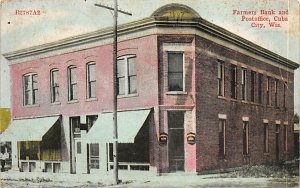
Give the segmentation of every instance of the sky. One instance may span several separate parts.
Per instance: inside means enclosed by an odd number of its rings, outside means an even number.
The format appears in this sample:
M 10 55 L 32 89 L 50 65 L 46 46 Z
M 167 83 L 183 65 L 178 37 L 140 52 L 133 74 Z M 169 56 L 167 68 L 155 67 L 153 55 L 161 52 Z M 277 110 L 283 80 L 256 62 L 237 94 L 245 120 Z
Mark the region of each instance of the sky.
M 298 0 L 184 0 L 119 0 L 119 8 L 132 13 L 132 16 L 123 15 L 119 14 L 119 24 L 141 19 L 150 16 L 155 10 L 164 5 L 171 3 L 180 3 L 192 7 L 203 18 L 213 23 L 245 38 L 284 57 L 299 63 L 300 25 L 300 9 Z M 0 54 L 65 38 L 112 26 L 113 20 L 112 12 L 105 9 L 94 6 L 94 3 L 99 3 L 107 5 L 113 5 L 114 0 L 9 0 L 1 0 Z M 288 10 L 288 20 L 287 22 L 281 22 L 281 28 L 274 28 L 266 27 L 261 29 L 256 27 L 251 27 L 251 22 L 241 22 L 242 15 L 234 15 L 232 10 L 255 11 L 258 13 L 262 10 L 272 10 L 273 8 L 277 14 L 279 10 Z M 1 54 L 0 61 L 1 65 L 0 72 L 0 107 L 10 107 L 10 85 L 9 70 L 6 59 Z M 297 71 L 295 81 L 295 98 L 296 110 L 300 113 L 300 78 L 299 71 Z M 17 15 L 16 10 L 32 10 L 40 11 L 40 15 Z M 267 17 L 273 18 L 273 15 Z

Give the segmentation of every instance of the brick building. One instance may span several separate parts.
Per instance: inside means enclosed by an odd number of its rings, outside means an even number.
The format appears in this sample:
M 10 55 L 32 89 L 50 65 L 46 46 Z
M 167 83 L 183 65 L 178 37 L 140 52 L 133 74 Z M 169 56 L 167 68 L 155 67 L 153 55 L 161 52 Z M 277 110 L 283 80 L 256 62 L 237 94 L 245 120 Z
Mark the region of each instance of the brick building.
M 119 26 L 118 73 L 118 89 L 119 167 L 122 171 L 148 171 L 156 173 L 180 172 L 193 173 L 203 173 L 208 170 L 224 169 L 246 165 L 274 163 L 293 159 L 293 91 L 294 71 L 299 65 L 234 34 L 203 19 L 192 8 L 179 4 L 170 4 L 157 9 L 150 17 Z M 8 130 L 2 135 L 1 140 L 12 140 L 13 167 L 26 171 L 66 172 L 71 173 L 109 173 L 111 169 L 112 150 L 111 145 L 112 141 L 112 40 L 111 27 L 94 32 L 5 54 L 10 63 L 12 83 L 12 122 Z

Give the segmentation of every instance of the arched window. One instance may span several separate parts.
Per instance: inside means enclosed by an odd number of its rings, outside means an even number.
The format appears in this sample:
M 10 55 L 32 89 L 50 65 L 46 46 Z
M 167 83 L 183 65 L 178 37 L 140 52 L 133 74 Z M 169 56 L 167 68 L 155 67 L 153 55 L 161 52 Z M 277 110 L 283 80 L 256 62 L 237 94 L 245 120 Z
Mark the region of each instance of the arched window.
M 76 73 L 77 67 L 75 66 L 69 66 L 68 69 L 68 99 L 69 101 L 76 100 L 77 100 L 77 82 Z
M 59 73 L 58 69 L 52 69 L 50 73 L 50 80 L 51 96 L 51 101 L 52 103 L 59 102 L 59 90 L 58 73 Z
M 28 105 L 32 105 L 37 104 L 37 95 L 38 89 L 37 74 L 35 73 L 28 73 L 23 76 L 23 104 L 24 106 Z

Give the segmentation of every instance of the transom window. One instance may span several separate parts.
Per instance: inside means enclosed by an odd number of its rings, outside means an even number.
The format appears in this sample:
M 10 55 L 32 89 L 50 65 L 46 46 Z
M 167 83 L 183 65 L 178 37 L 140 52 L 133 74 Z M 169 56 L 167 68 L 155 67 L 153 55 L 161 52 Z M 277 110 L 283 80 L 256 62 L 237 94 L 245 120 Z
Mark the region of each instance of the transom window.
M 57 102 L 59 102 L 59 90 L 58 75 L 59 71 L 56 69 L 53 70 L 52 69 L 50 74 L 51 80 L 51 101 L 52 103 Z
M 69 96 L 68 97 L 69 101 L 73 100 L 77 100 L 77 85 L 76 72 L 76 68 L 77 70 L 76 66 L 71 66 L 69 67 L 68 68 L 68 92 Z
M 136 62 L 136 56 L 134 55 L 127 55 L 129 56 L 125 56 L 118 58 L 117 65 L 117 94 L 120 95 L 126 95 L 133 94 L 137 93 L 137 85 Z
M 87 66 L 87 98 L 96 98 L 96 65 L 93 61 L 92 63 L 88 63 Z
M 183 65 L 184 57 L 183 52 L 168 52 L 168 91 L 184 91 L 184 84 Z
M 38 90 L 37 83 L 38 85 L 37 78 L 37 74 L 35 73 L 30 73 L 23 76 L 23 95 L 24 93 L 23 100 L 23 104 L 26 105 L 33 105 L 37 103 L 37 94 Z

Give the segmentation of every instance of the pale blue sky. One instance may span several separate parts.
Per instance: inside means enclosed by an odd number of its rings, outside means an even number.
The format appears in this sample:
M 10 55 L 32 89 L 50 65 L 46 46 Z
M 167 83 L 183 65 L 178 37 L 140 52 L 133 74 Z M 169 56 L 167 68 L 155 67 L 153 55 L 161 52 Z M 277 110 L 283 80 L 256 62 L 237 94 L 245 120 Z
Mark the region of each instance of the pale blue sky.
M 299 31 L 300 27 L 299 20 L 299 2 L 296 0 L 265 0 L 261 1 L 257 0 L 184 0 L 119 0 L 119 7 L 124 10 L 132 12 L 133 16 L 120 15 L 119 23 L 124 23 L 150 16 L 156 9 L 166 4 L 173 3 L 181 3 L 191 7 L 197 11 L 201 17 L 213 23 L 239 35 L 247 39 L 294 61 L 299 62 Z M 29 0 L 12 0 L 6 1 L 4 0 L 1 9 L 1 54 L 7 52 L 64 38 L 111 26 L 113 21 L 112 12 L 101 8 L 95 7 L 93 3 L 100 3 L 108 5 L 113 5 L 113 0 Z M 251 28 L 249 23 L 244 23 L 240 21 L 240 16 L 231 15 L 234 9 L 239 10 L 254 10 L 258 11 L 262 9 L 267 10 L 273 9 L 277 11 L 289 9 L 289 22 L 282 24 L 282 28 L 273 29 L 267 28 L 263 29 Z M 9 85 L 8 70 L 5 59 L 1 55 L 1 78 L 0 107 L 10 107 L 8 88 Z M 15 11 L 18 10 L 41 10 L 41 16 L 15 15 Z M 298 83 L 296 87 L 299 96 L 300 89 Z M 300 103 L 298 97 L 296 102 Z

